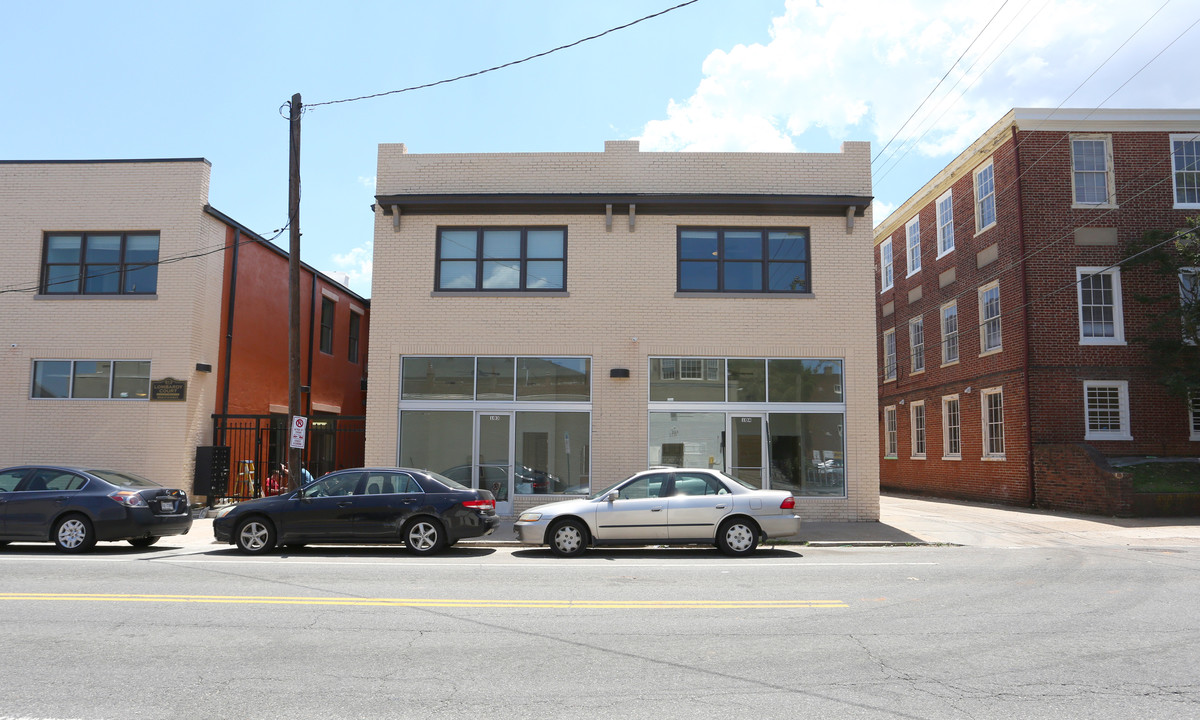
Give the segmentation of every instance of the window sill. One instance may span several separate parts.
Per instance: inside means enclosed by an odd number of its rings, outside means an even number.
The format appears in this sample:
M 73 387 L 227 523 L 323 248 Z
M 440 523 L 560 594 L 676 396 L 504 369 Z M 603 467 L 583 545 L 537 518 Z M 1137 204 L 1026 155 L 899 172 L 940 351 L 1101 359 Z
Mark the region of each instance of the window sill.
M 506 290 L 435 290 L 430 293 L 430 297 L 459 297 L 470 298 L 493 297 L 519 297 L 528 298 L 551 297 L 570 297 L 569 291 Z
M 885 455 L 883 459 L 886 460 L 897 460 L 899 456 L 895 455 Z
M 1072 209 L 1079 209 L 1083 210 L 1094 209 L 1117 209 L 1120 207 L 1116 204 L 1108 203 L 1083 203 L 1073 202 L 1071 206 Z
M 158 300 L 158 294 L 38 294 L 34 296 L 34 300 L 40 301 L 44 300 L 49 301 L 110 300 L 127 301 L 139 301 Z
M 953 253 L 955 248 L 952 247 L 942 252 L 936 256 L 936 259 L 939 260 Z
M 917 269 L 913 271 L 906 274 L 906 279 L 914 276 L 920 273 L 922 268 L 917 268 Z
M 981 457 L 981 461 L 990 462 L 1006 461 L 1006 456 L 1002 455 L 998 455 L 994 456 L 985 456 Z
M 993 349 L 982 352 L 979 355 L 980 358 L 987 357 L 993 355 L 999 354 L 1003 351 L 1003 347 L 998 347 Z
M 1173 209 L 1191 210 L 1200 209 L 1200 203 L 1176 203 L 1173 205 Z
M 675 291 L 674 298 L 710 298 L 733 299 L 768 299 L 772 298 L 783 299 L 813 299 L 817 296 L 813 293 L 761 292 L 726 292 L 704 291 Z
M 1079 342 L 1080 346 L 1126 346 L 1127 344 L 1123 338 L 1081 338 Z
M 910 373 L 910 377 L 911 377 L 924 374 L 925 370 L 921 369 L 922 370 L 911 371 Z
M 948 362 L 943 362 L 940 367 L 943 368 L 949 367 L 960 364 L 960 359 L 956 359 Z
M 994 221 L 986 226 L 982 228 L 977 228 L 975 233 L 975 237 L 978 237 L 984 233 L 995 227 L 998 223 L 998 221 Z
M 891 378 L 885 378 L 883 382 L 886 384 L 886 383 L 890 383 L 895 382 L 897 378 L 893 377 L 889 377 Z
M 942 459 L 944 461 L 962 461 L 962 455 L 957 455 L 955 456 L 943 456 Z
M 926 460 L 926 456 L 924 455 L 913 455 L 909 457 L 912 460 Z
M 1085 441 L 1133 441 L 1134 438 L 1130 435 L 1126 434 L 1091 434 L 1085 433 Z

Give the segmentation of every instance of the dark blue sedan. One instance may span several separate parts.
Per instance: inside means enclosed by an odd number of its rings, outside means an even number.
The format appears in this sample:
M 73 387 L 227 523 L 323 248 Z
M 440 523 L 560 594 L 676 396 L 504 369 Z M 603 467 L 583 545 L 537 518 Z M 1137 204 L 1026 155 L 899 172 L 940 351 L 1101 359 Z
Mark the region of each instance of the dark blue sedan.
M 137 547 L 149 547 L 161 537 L 186 534 L 193 523 L 186 492 L 179 489 L 168 488 L 134 474 L 117 471 L 58 466 L 19 466 L 0 470 L 0 546 L 13 542 L 53 542 L 64 552 L 83 552 L 91 549 L 97 541 L 126 541 Z
M 431 471 L 405 468 L 355 468 L 333 472 L 294 491 L 237 504 L 221 512 L 213 522 L 215 540 L 236 545 L 243 553 L 263 554 L 280 545 L 403 543 L 412 554 L 434 554 L 462 539 L 491 534 L 499 524 L 494 495 L 486 490 L 475 490 Z

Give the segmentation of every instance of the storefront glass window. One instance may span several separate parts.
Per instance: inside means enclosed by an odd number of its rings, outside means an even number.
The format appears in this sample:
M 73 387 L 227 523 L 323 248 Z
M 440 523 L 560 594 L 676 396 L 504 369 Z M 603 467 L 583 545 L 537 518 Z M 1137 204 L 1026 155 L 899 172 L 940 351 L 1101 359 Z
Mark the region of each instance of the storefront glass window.
M 409 357 L 402 360 L 402 399 L 471 400 L 474 395 L 474 357 Z

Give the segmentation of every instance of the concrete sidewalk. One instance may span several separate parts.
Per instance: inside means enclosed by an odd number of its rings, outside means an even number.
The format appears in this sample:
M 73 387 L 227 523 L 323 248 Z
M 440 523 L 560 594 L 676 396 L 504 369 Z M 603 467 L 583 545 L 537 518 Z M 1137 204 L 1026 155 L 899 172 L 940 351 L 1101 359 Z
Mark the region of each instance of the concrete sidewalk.
M 973 547 L 1016 548 L 1083 546 L 1122 546 L 1147 548 L 1200 547 L 1200 518 L 1167 518 L 1133 519 L 1111 518 L 885 494 L 881 499 L 880 522 L 803 522 L 800 534 L 784 542 L 821 547 L 851 546 L 956 545 Z M 192 547 L 214 545 L 211 519 L 197 519 L 187 537 L 163 539 L 163 544 Z M 491 536 L 461 542 L 494 546 L 518 545 L 510 517 Z

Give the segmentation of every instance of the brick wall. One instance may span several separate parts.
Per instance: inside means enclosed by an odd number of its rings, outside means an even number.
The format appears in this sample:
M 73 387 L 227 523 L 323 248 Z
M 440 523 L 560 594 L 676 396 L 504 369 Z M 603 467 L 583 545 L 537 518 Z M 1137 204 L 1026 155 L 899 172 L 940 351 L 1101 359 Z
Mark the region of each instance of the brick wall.
M 1100 453 L 1093 448 L 1080 444 L 1042 444 L 1034 446 L 1034 471 L 1037 491 L 1036 507 L 1046 509 L 1126 517 L 1133 514 L 1133 494 L 1132 483 L 1128 474 L 1114 471 Z

